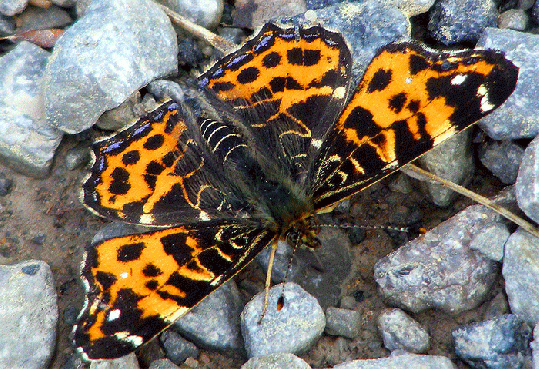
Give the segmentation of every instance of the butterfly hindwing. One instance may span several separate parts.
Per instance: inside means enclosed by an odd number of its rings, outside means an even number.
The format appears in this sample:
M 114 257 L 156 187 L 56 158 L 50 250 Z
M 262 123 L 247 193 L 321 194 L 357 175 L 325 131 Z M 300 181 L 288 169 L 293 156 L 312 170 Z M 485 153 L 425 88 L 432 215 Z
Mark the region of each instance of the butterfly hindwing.
M 368 67 L 356 91 L 324 142 L 317 159 L 312 177 L 312 196 L 316 209 L 323 209 L 361 190 L 405 164 L 420 156 L 444 140 L 472 124 L 501 105 L 514 90 L 519 70 L 498 51 L 469 51 L 457 53 L 433 53 L 414 43 L 399 43 L 386 46 L 377 54 Z
M 199 224 L 195 226 L 185 226 L 106 240 L 89 247 L 82 272 L 87 289 L 87 300 L 75 332 L 75 345 L 90 359 L 114 358 L 128 354 L 163 330 L 244 267 L 269 243 L 275 238 L 275 234 L 250 222 L 227 221 L 216 224 Z

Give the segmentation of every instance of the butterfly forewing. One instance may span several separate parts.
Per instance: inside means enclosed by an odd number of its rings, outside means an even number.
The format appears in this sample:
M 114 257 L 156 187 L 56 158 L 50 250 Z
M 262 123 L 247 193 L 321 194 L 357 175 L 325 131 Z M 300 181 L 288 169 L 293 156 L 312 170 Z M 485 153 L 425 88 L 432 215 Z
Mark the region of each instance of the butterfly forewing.
M 426 152 L 439 143 L 470 125 L 502 104 L 515 88 L 518 74 L 517 68 L 500 53 L 492 51 L 470 51 L 452 54 L 430 52 L 414 43 L 389 44 L 379 52 L 369 65 L 357 90 L 325 140 L 316 161 L 312 181 L 312 196 L 316 209 L 324 209 L 357 192 Z

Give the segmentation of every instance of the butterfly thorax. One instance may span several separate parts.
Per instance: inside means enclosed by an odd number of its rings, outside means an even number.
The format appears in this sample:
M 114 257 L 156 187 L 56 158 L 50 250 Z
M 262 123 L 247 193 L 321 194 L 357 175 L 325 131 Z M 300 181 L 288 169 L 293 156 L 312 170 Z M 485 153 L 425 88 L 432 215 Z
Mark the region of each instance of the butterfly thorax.
M 320 246 L 320 242 L 318 238 L 319 228 L 319 224 L 316 220 L 314 215 L 310 215 L 293 222 L 290 226 L 284 233 L 282 239 L 286 240 L 289 245 L 293 247 L 304 247 L 312 249 L 316 249 Z

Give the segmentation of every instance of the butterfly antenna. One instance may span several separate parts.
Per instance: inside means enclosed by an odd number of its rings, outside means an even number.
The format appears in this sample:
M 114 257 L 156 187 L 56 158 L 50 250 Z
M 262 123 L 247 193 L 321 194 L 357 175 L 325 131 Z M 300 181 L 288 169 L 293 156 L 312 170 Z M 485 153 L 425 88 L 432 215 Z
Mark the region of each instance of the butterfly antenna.
M 346 224 L 319 224 L 320 227 L 334 228 L 345 229 L 354 229 L 377 230 L 385 230 L 408 233 L 410 228 L 406 227 L 402 227 L 382 226 L 368 226 L 364 225 Z

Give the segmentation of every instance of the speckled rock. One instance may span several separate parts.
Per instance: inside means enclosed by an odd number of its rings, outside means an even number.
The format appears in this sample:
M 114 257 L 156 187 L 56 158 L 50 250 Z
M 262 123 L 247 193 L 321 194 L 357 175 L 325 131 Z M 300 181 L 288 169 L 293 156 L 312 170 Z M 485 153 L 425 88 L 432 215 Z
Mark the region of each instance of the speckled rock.
M 44 94 L 47 123 L 68 133 L 77 133 L 92 126 L 103 112 L 117 106 L 125 100 L 136 90 L 144 86 L 153 79 L 176 72 L 177 68 L 176 60 L 177 50 L 176 35 L 167 17 L 157 4 L 148 0 L 133 1 L 125 0 L 97 0 L 92 2 L 85 15 L 66 31 L 58 41 L 48 62 L 44 80 Z
M 219 23 L 223 14 L 224 2 L 223 0 L 199 0 L 195 1 L 187 0 L 158 0 L 158 2 L 166 6 L 172 10 L 185 17 L 186 17 L 195 23 L 205 28 L 211 29 L 216 27 Z
M 0 96 L 0 156 L 4 164 L 8 164 L 16 170 L 30 176 L 41 177 L 47 175 L 53 160 L 54 153 L 61 140 L 62 133 L 48 126 L 45 119 L 45 113 L 42 106 L 43 97 L 42 90 L 42 83 L 45 66 L 49 53 L 33 44 L 23 41 L 16 46 L 12 51 L 0 58 L 0 85 L 2 89 Z
M 47 368 L 55 347 L 58 312 L 55 289 L 51 270 L 45 262 L 32 260 L 9 266 L 5 265 L 0 267 L 0 368 L 14 368 L 37 369 Z
M 14 15 L 22 12 L 26 7 L 28 3 L 28 0 L 0 0 L 0 13 L 7 16 L 14 16 Z
M 511 30 L 503 30 L 492 28 L 487 28 L 480 38 L 476 46 L 477 49 L 494 49 L 504 51 L 507 58 L 513 62 L 519 69 L 519 78 L 514 92 L 502 106 L 484 118 L 479 123 L 480 127 L 492 138 L 496 140 L 507 140 L 536 137 L 539 133 L 539 118 L 537 112 L 539 97 L 539 75 L 537 71 L 537 61 L 539 57 L 539 35 L 519 32 Z
M 177 333 L 171 330 L 167 330 L 161 334 L 160 339 L 164 349 L 167 357 L 174 363 L 179 365 L 185 361 L 188 357 L 197 358 L 199 353 L 197 347 L 192 343 L 188 341 L 183 338 Z
M 521 368 L 525 363 L 530 361 L 531 352 L 529 346 L 532 334 L 531 328 L 525 323 L 514 315 L 504 315 L 488 321 L 473 323 L 459 327 L 453 331 L 453 337 L 455 341 L 455 351 L 457 355 L 473 368 L 481 369 L 484 368 L 501 369 L 508 368 Z
M 450 314 L 456 314 L 476 307 L 483 301 L 497 277 L 499 266 L 480 252 L 468 248 L 470 244 L 485 227 L 501 221 L 500 216 L 480 205 L 476 205 L 468 208 L 426 233 L 411 241 L 377 262 L 374 268 L 374 276 L 382 296 L 392 305 L 414 312 L 418 312 L 430 308 L 439 308 Z
M 527 28 L 529 20 L 528 14 L 522 9 L 511 9 L 504 12 L 499 16 L 498 21 L 498 27 L 502 29 L 506 28 L 511 29 L 518 31 L 523 31 Z
M 389 357 L 377 359 L 357 360 L 333 366 L 333 369 L 397 369 L 410 368 L 433 369 L 456 369 L 456 367 L 449 358 L 441 356 L 415 355 L 414 354 L 402 354 Z
M 436 2 L 430 13 L 429 19 L 428 28 L 432 37 L 443 44 L 448 45 L 468 41 L 475 42 L 486 27 L 492 27 L 496 26 L 498 14 L 496 7 L 496 3 L 492 0 L 441 0 Z
M 90 364 L 90 369 L 139 369 L 140 367 L 138 363 L 136 355 L 133 353 L 120 358 L 111 360 L 95 361 Z
M 281 310 L 277 311 L 277 301 L 283 291 L 283 285 L 277 285 L 270 289 L 267 311 L 259 325 L 260 315 L 263 309 L 264 291 L 256 295 L 246 306 L 241 315 L 241 326 L 248 358 L 278 353 L 291 353 L 298 354 L 306 352 L 320 337 L 324 331 L 325 319 L 323 311 L 316 299 L 299 286 L 293 283 L 286 283 L 284 290 L 284 305 Z
M 486 167 L 501 181 L 505 184 L 513 184 L 517 177 L 519 167 L 521 163 L 524 152 L 524 149 L 511 141 L 498 141 L 488 143 L 479 154 L 479 158 L 482 164 Z
M 519 207 L 523 210 L 526 215 L 536 222 L 539 222 L 539 136 L 531 142 L 525 150 L 519 170 L 515 185 L 515 192 Z
M 229 281 L 216 290 L 202 301 L 194 308 L 175 322 L 171 328 L 186 338 L 193 342 L 198 346 L 204 348 L 217 351 L 230 356 L 239 356 L 243 351 L 243 340 L 241 336 L 240 325 L 240 316 L 243 306 L 239 292 L 234 281 Z
M 255 357 L 250 359 L 243 365 L 242 365 L 241 369 L 284 369 L 282 368 L 291 369 L 310 369 L 311 367 L 305 361 L 298 357 L 292 354 L 288 353 L 284 353 L 280 354 L 272 354 L 265 356 L 259 357 Z
M 382 312 L 378 318 L 379 329 L 383 339 L 385 347 L 390 351 L 401 350 L 412 353 L 425 353 L 429 347 L 429 336 L 426 330 L 417 322 L 400 309 L 389 309 Z
M 47 8 L 42 8 L 30 6 L 21 14 L 17 18 L 17 32 L 24 32 L 30 30 L 35 30 L 57 28 L 62 28 L 67 26 L 73 22 L 68 12 L 60 7 L 54 6 Z
M 508 298 L 512 313 L 517 315 L 531 324 L 536 324 L 539 316 L 539 283 L 539 258 L 535 257 L 539 254 L 539 240 L 525 231 L 520 229 L 510 236 L 505 246 L 505 253 L 502 273 L 505 280 L 505 290 Z

